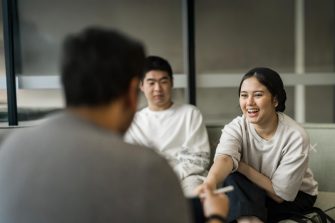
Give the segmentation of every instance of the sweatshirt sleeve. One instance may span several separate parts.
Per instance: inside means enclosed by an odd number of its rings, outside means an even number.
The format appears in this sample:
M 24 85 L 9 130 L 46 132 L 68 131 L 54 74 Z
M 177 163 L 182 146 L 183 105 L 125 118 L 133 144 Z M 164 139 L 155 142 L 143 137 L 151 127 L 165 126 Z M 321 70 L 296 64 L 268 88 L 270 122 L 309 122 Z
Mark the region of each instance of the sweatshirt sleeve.
M 201 184 L 204 178 L 207 174 L 207 170 L 209 165 L 210 149 L 207 131 L 205 125 L 203 121 L 203 117 L 198 109 L 194 108 L 191 113 L 190 119 L 188 119 L 188 123 L 185 123 L 187 132 L 185 140 L 180 151 L 177 156 L 178 163 L 174 168 L 180 179 L 181 179 L 184 191 L 192 191 L 197 185 Z
M 281 197 L 287 201 L 293 201 L 295 198 L 301 186 L 302 181 L 308 167 L 308 158 L 310 145 L 309 138 L 306 134 L 302 134 L 298 132 L 295 132 L 287 137 L 287 143 L 283 151 L 283 155 L 278 167 L 273 175 L 271 180 L 275 191 L 277 195 Z
M 236 171 L 238 167 L 238 163 L 239 163 L 241 159 L 241 155 L 243 140 L 243 127 L 241 123 L 242 118 L 238 117 L 232 121 L 223 128 L 219 143 L 216 149 L 215 157 L 217 156 L 224 155 L 228 155 L 232 158 L 233 162 L 233 171 Z

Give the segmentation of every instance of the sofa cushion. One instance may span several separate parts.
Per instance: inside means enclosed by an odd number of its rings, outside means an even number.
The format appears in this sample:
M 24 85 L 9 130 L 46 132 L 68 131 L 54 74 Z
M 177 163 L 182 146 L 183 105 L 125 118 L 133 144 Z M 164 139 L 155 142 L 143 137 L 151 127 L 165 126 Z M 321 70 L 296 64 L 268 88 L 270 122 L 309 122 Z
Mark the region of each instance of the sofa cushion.
M 319 182 L 319 190 L 322 191 L 335 192 L 335 180 L 334 176 L 335 166 L 335 124 L 305 124 L 304 127 L 308 133 L 310 137 L 310 141 L 313 148 L 310 154 L 310 160 L 309 164 L 314 174 L 315 179 Z

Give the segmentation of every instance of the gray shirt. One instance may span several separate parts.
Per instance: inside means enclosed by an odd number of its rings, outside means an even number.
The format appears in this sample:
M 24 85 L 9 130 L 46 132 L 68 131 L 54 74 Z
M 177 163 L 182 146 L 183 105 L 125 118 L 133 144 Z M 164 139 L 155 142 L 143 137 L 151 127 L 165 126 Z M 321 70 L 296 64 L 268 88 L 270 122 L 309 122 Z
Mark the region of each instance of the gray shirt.
M 150 149 L 140 149 L 136 146 L 124 143 L 121 136 L 101 128 L 74 115 L 65 112 L 54 116 L 44 123 L 36 127 L 20 130 L 7 138 L 0 149 L 0 222 L 15 223 L 68 223 L 143 222 L 190 222 L 190 211 L 179 184 L 178 179 L 166 161 Z
M 243 161 L 261 173 L 268 177 L 271 181 L 276 194 L 285 200 L 290 201 L 294 200 L 299 190 L 312 195 L 317 195 L 318 184 L 314 179 L 311 171 L 308 167 L 308 162 L 310 146 L 309 138 L 306 132 L 301 126 L 288 116 L 282 113 L 278 113 L 278 126 L 274 135 L 270 140 L 266 140 L 260 137 L 251 123 L 248 122 L 243 116 L 235 118 L 233 121 L 224 127 L 215 156 L 225 154 L 232 156 L 235 171 L 237 169 L 239 161 Z

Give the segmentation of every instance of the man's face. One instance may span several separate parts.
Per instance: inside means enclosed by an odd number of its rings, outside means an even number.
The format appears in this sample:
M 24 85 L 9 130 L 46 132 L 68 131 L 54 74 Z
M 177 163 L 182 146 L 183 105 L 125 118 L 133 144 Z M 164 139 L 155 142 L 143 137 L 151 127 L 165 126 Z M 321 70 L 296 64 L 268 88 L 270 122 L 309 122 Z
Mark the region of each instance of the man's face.
M 146 98 L 148 103 L 149 109 L 156 111 L 164 110 L 168 108 L 172 105 L 171 95 L 172 89 L 172 81 L 167 72 L 158 70 L 151 70 L 145 74 L 145 77 L 140 87 L 141 90 L 144 94 Z

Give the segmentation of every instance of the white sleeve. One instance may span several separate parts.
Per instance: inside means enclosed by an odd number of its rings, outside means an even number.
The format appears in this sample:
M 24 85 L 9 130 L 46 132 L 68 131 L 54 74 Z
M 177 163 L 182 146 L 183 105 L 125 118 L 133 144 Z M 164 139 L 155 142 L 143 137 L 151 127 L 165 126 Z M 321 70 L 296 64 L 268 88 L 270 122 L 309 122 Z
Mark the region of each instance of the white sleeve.
M 176 172 L 181 180 L 184 188 L 191 187 L 190 190 L 195 186 L 201 184 L 204 178 L 207 174 L 207 170 L 209 165 L 210 150 L 207 131 L 204 123 L 203 118 L 199 110 L 193 108 L 189 123 L 185 123 L 186 127 L 187 135 L 180 151 L 177 156 L 178 164 L 174 168 Z M 193 186 L 189 184 L 196 184 Z
M 128 143 L 133 144 L 145 146 L 150 148 L 153 146 L 150 144 L 150 140 L 146 135 L 143 128 L 141 126 L 141 122 L 134 118 L 132 123 L 123 137 L 124 141 Z

